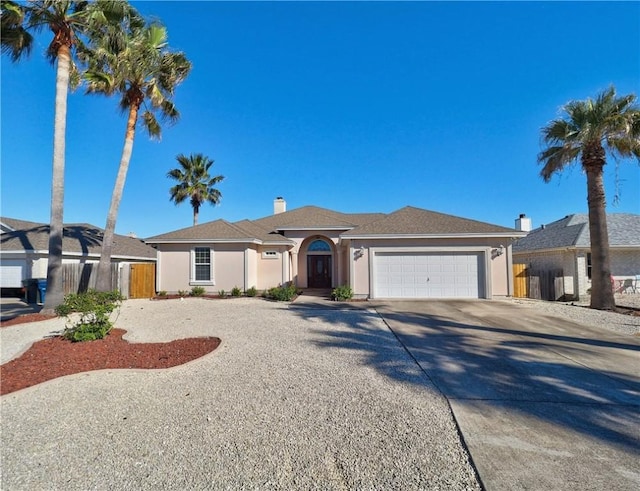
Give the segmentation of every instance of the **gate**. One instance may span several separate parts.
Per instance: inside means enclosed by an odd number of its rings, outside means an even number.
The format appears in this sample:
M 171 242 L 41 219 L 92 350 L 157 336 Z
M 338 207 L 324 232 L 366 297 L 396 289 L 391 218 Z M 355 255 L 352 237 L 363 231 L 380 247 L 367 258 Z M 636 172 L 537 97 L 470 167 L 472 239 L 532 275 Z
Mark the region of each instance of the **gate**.
M 528 270 L 525 264 L 513 264 L 514 290 L 513 296 L 517 298 L 527 298 L 529 293 L 528 284 Z
M 130 264 L 129 297 L 130 298 L 150 298 L 155 296 L 155 264 L 153 263 Z

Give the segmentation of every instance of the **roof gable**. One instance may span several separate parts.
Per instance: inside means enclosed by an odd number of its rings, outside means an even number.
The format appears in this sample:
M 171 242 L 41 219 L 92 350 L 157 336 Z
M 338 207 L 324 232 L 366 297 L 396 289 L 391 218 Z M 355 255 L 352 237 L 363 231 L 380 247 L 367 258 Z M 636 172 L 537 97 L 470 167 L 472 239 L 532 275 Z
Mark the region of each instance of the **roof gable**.
M 219 218 L 218 220 L 208 222 L 194 226 L 185 228 L 148 238 L 145 242 L 152 243 L 170 241 L 226 241 L 253 242 L 256 238 L 253 233 Z

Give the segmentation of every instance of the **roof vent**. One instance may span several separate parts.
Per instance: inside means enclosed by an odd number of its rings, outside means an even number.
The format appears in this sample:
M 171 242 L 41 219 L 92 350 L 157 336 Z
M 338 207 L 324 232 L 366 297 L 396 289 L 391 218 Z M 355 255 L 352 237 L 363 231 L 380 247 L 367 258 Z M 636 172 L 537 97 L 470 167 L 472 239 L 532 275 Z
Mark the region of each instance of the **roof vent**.
M 274 215 L 286 212 L 286 202 L 283 197 L 277 197 L 274 201 Z
M 531 219 L 525 216 L 527 215 L 523 214 L 520 214 L 518 219 L 515 220 L 515 227 L 518 231 L 529 232 L 532 230 L 532 226 Z

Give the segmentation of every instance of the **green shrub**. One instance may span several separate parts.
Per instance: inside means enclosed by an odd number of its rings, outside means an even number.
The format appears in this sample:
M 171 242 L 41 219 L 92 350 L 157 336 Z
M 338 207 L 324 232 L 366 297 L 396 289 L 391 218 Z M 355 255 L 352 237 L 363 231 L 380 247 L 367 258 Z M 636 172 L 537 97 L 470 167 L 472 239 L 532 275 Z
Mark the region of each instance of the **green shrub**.
M 242 295 L 242 291 L 240 288 L 236 286 L 231 291 L 231 295 L 234 297 L 239 297 Z
M 91 341 L 104 338 L 109 332 L 113 326 L 106 315 L 99 315 L 91 316 L 87 315 L 82 317 L 82 320 L 70 328 L 66 328 L 63 332 L 63 337 L 74 342 Z
M 158 292 L 158 296 L 162 297 L 166 297 L 167 295 L 167 291 L 163 290 Z
M 85 313 L 96 312 L 101 312 L 110 313 L 125 299 L 118 291 L 106 292 L 98 292 L 93 289 L 89 289 L 88 291 L 76 294 L 69 294 L 64 297 L 64 303 L 55 308 L 57 315 L 65 316 L 73 312 Z
M 201 286 L 195 286 L 191 289 L 190 296 L 196 297 L 203 296 L 205 292 L 205 288 Z
M 250 288 L 245 292 L 246 296 L 251 297 L 255 297 L 257 294 L 258 293 L 256 288 L 257 287 L 253 286 Z
M 110 321 L 109 316 L 124 299 L 118 291 L 108 292 L 99 292 L 89 289 L 86 293 L 65 295 L 64 303 L 56 308 L 58 315 L 67 316 L 71 313 L 76 312 L 81 314 L 79 320 L 74 324 L 65 328 L 62 335 L 66 339 L 76 342 L 100 339 L 104 338 L 114 325 Z
M 187 296 L 188 294 L 189 293 L 185 290 L 178 290 L 178 296 L 183 297 Z
M 266 296 L 271 299 L 278 301 L 291 301 L 297 295 L 297 291 L 294 285 L 290 285 L 288 286 L 284 286 L 274 287 L 269 289 Z
M 331 299 L 335 301 L 343 301 L 350 300 L 353 296 L 353 292 L 350 286 L 346 285 L 342 285 L 337 287 L 332 290 L 331 295 Z
M 226 298 L 227 296 L 227 292 L 223 289 L 218 291 L 218 296 L 221 298 Z

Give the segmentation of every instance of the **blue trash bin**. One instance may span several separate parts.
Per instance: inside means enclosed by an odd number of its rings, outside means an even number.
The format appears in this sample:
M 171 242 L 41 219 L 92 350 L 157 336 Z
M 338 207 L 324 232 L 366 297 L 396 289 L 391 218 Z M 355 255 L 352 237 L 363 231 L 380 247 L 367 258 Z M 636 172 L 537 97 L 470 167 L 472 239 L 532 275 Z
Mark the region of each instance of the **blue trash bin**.
M 45 303 L 45 299 L 47 286 L 47 280 L 45 279 L 39 279 L 37 280 L 37 284 L 39 295 L 40 301 L 39 303 L 43 304 Z

